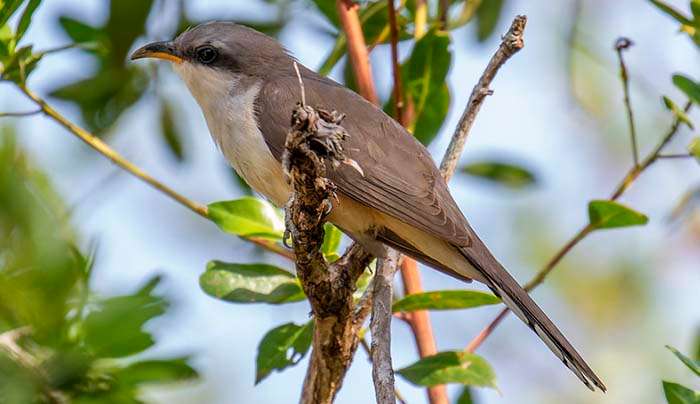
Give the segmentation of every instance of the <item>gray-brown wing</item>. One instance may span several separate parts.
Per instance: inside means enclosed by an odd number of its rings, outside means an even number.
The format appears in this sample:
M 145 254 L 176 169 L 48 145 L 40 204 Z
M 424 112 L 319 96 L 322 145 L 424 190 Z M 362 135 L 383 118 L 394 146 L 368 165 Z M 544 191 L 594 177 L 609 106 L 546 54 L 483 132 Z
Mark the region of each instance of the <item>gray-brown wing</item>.
M 347 115 L 342 124 L 350 135 L 344 145 L 346 154 L 362 168 L 363 174 L 346 164 L 330 170 L 329 176 L 342 194 L 452 243 L 458 246 L 469 246 L 471 236 L 469 226 L 450 194 L 445 183 L 426 149 L 400 125 L 362 97 L 330 80 L 304 69 L 303 74 L 307 104 L 313 107 L 339 111 Z M 267 82 L 260 91 L 256 104 L 259 126 L 273 155 L 280 160 L 293 108 L 300 99 L 300 91 L 297 77 L 285 76 Z
M 364 177 L 351 167 L 343 166 L 330 171 L 330 177 L 341 193 L 359 202 L 386 213 L 452 243 L 472 266 L 484 276 L 486 284 L 503 299 L 504 303 L 529 325 L 557 356 L 592 390 L 594 384 L 605 392 L 605 386 L 547 316 L 492 255 L 474 233 L 457 207 L 438 171 L 424 147 L 394 121 L 356 94 L 307 70 L 303 71 L 307 101 L 310 106 L 337 110 L 348 115 L 342 124 L 351 135 L 344 146 L 348 156 L 356 161 L 364 171 Z M 270 82 L 262 88 L 257 102 L 259 125 L 273 154 L 280 160 L 294 105 L 301 98 L 297 78 L 288 76 Z M 384 238 L 385 242 L 418 258 L 422 257 L 400 239 Z M 423 255 L 424 261 L 455 276 L 455 272 L 441 266 Z

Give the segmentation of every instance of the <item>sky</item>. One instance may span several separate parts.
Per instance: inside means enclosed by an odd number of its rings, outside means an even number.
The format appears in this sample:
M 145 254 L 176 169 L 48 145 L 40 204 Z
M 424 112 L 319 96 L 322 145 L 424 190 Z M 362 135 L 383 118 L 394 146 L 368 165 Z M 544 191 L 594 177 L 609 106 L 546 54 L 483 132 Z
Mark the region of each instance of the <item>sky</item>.
M 681 71 L 698 79 L 698 49 L 664 16 L 646 2 L 637 0 L 583 0 L 573 55 L 569 52 L 574 1 L 510 0 L 496 30 L 504 33 L 515 14 L 527 14 L 526 47 L 508 62 L 493 83 L 494 94 L 486 100 L 469 137 L 463 162 L 502 155 L 531 167 L 539 179 L 535 188 L 519 191 L 504 190 L 459 175 L 450 185 L 454 196 L 475 230 L 517 279 L 525 282 L 586 220 L 586 205 L 590 199 L 605 198 L 630 166 L 629 143 L 613 44 L 620 35 L 630 37 L 636 45 L 626 54 L 642 152 L 650 150 L 671 121 L 660 100 L 663 93 L 682 103 L 680 92 L 672 87 L 669 75 Z M 695 161 L 665 161 L 648 170 L 622 200 L 650 216 L 647 227 L 599 232 L 583 242 L 533 296 L 609 386 L 608 394 L 590 393 L 519 321 L 509 317 L 479 351 L 497 371 L 499 390 L 477 390 L 478 403 L 661 403 L 661 378 L 693 385 L 693 380 L 665 349 L 666 343 L 687 350 L 700 323 L 699 233 L 684 225 L 669 226 L 667 216 L 685 190 L 700 185 L 700 168 Z M 199 289 L 198 278 L 209 260 L 288 264 L 222 232 L 119 170 L 53 123 L 39 116 L 17 121 L 22 144 L 48 173 L 75 212 L 74 221 L 86 245 L 94 241 L 98 246 L 95 289 L 107 295 L 127 292 L 156 272 L 167 275 L 162 290 L 176 302 L 170 315 L 151 324 L 160 342 L 149 354 L 191 354 L 203 377 L 200 382 L 147 390 L 146 396 L 155 403 L 273 403 L 297 401 L 307 360 L 254 386 L 255 355 L 258 342 L 268 330 L 283 323 L 308 321 L 309 307 L 305 302 L 282 306 L 234 305 L 213 300 Z M 147 171 L 190 198 L 204 203 L 241 197 L 211 139 L 198 106 L 175 75 L 168 74 L 163 89 L 183 110 L 178 122 L 188 134 L 185 144 L 189 157 L 183 165 L 171 160 L 157 138 L 158 121 L 152 95 L 144 98 L 117 123 L 110 144 Z M 441 133 L 429 150 L 440 160 L 472 88 L 498 43 L 498 35 L 478 45 L 472 25 L 453 32 L 453 59 L 448 82 L 452 95 L 452 108 Z M 42 50 L 68 42 L 54 22 L 56 14 L 70 14 L 97 24 L 107 17 L 103 0 L 48 0 L 43 3 L 25 40 Z M 310 27 L 322 21 L 303 6 L 294 6 L 292 22 L 282 33 L 279 40 L 305 65 L 318 68 L 333 42 Z M 499 311 L 498 307 L 432 314 L 439 350 L 461 349 Z M 58 82 L 81 78 L 94 67 L 86 57 L 74 51 L 48 58 L 29 83 L 39 94 L 47 94 Z M 247 0 L 187 2 L 189 15 L 195 20 L 250 17 L 264 18 L 270 10 Z M 338 403 L 372 402 L 370 363 L 360 350 L 338 396 Z M 393 323 L 393 362 L 398 369 L 417 360 L 411 334 L 403 323 Z M 372 53 L 373 68 L 381 96 L 389 94 L 389 50 L 381 48 Z M 425 290 L 479 288 L 478 284 L 466 285 L 427 268 L 422 271 Z M 6 85 L 0 88 L 1 110 L 31 105 Z M 400 380 L 397 385 L 411 403 L 426 402 L 423 391 Z M 79 111 L 72 105 L 53 101 L 61 112 L 79 122 Z M 136 45 L 158 38 L 160 15 L 151 15 L 152 37 L 140 39 Z M 692 135 L 686 129 L 672 147 L 681 151 Z M 449 386 L 452 398 L 458 394 L 458 386 Z M 685 10 L 684 1 L 670 2 Z M 610 284 L 611 272 L 620 282 Z M 331 75 L 342 79 L 341 69 Z

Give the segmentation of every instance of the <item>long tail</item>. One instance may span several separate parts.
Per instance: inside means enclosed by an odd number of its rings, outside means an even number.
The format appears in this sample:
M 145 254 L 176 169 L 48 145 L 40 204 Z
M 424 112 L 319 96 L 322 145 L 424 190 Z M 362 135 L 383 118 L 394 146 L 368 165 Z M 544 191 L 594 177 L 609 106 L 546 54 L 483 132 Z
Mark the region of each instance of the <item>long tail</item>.
M 545 343 L 550 349 L 589 389 L 594 390 L 594 385 L 604 392 L 607 388 L 559 330 L 527 293 L 491 254 L 483 243 L 475 237 L 471 246 L 459 248 L 472 266 L 482 274 L 491 290 L 502 299 L 506 306 L 533 330 Z

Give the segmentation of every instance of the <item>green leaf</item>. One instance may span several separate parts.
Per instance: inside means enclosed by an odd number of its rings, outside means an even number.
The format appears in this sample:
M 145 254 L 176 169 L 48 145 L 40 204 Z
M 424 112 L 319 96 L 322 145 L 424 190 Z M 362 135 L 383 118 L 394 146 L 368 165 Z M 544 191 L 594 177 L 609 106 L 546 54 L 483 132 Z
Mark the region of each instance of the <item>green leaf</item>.
M 523 188 L 536 183 L 536 177 L 527 169 L 511 163 L 503 161 L 492 160 L 490 161 L 479 161 L 467 165 L 462 168 L 462 172 L 472 176 L 505 186 L 511 188 Z
M 676 357 L 680 359 L 686 366 L 698 376 L 700 376 L 700 360 L 694 360 L 686 356 L 673 347 L 667 345 L 666 348 L 676 355 Z
M 149 383 L 167 383 L 183 381 L 193 379 L 198 377 L 197 372 L 187 362 L 189 358 L 175 358 L 173 359 L 140 361 L 129 365 L 118 371 L 116 375 L 120 383 L 134 386 Z
M 200 277 L 200 287 L 210 296 L 226 301 L 240 303 L 262 303 L 279 304 L 303 301 L 305 296 L 296 277 L 288 272 L 274 266 L 263 264 L 242 264 L 226 263 L 218 261 L 212 261 L 208 263 L 206 271 Z
M 147 19 L 153 4 L 153 0 L 110 0 L 110 15 L 103 29 L 110 41 L 110 64 L 115 67 L 123 65 L 130 49 L 137 38 L 145 33 L 145 27 Z
M 32 17 L 35 11 L 40 4 L 42 0 L 29 0 L 29 1 L 22 15 L 18 24 L 16 35 L 16 41 L 19 42 L 22 37 L 23 37 L 31 22 Z
M 1 70 L 2 78 L 17 83 L 21 83 L 25 82 L 27 78 L 36 67 L 44 54 L 38 53 L 33 53 L 31 44 L 28 46 L 22 47 L 13 52 L 4 63 L 4 70 Z
M 6 25 L 0 25 L 0 65 L 6 64 L 11 54 L 14 53 L 15 45 L 16 43 L 14 35 L 9 25 L 5 24 Z M 3 71 L 0 69 L 0 73 Z
M 303 325 L 297 325 L 293 323 L 288 323 L 270 330 L 263 338 L 258 347 L 258 351 L 256 359 L 256 376 L 255 383 L 257 384 L 268 376 L 274 370 L 280 371 L 290 366 L 294 366 L 303 358 L 310 348 L 313 334 L 313 320 Z
M 670 16 L 680 23 L 684 25 L 693 25 L 693 21 L 674 8 L 662 1 L 654 0 L 649 1 L 660 10 L 666 14 Z
M 409 312 L 419 310 L 450 310 L 471 308 L 499 303 L 500 299 L 492 294 L 473 290 L 444 290 L 412 294 L 407 296 L 395 302 L 392 306 L 392 312 Z
M 494 33 L 503 10 L 504 0 L 487 0 L 482 2 L 476 12 L 477 32 L 477 38 L 480 43 L 487 39 Z
M 473 390 L 469 387 L 463 387 L 462 391 L 457 400 L 457 404 L 474 404 L 474 399 L 473 401 L 471 390 Z
M 402 76 L 405 86 L 405 99 L 412 104 L 414 113 L 414 120 L 409 126 L 415 137 L 425 145 L 429 144 L 436 136 L 443 124 L 449 108 L 450 98 L 449 90 L 445 83 L 452 57 L 449 49 L 450 41 L 449 34 L 431 28 L 421 39 L 417 41 L 409 58 L 402 66 Z M 393 113 L 393 104 L 390 109 Z
M 338 247 L 339 249 L 342 233 L 337 227 L 327 222 L 324 226 L 324 241 L 322 247 L 322 253 L 326 256 L 333 255 L 337 255 Z
M 663 388 L 668 404 L 700 404 L 700 392 L 689 389 L 679 384 L 665 381 L 663 381 Z
M 143 288 L 133 295 L 118 296 L 100 301 L 96 306 L 86 317 L 83 325 L 84 341 L 89 350 L 98 357 L 113 358 L 123 357 L 135 354 L 148 348 L 154 344 L 153 336 L 143 330 L 144 325 L 150 320 L 163 314 L 169 304 L 163 298 L 152 294 L 153 290 L 159 278 L 155 277 L 148 282 Z
M 691 140 L 691 141 L 688 146 L 688 150 L 691 155 L 695 157 L 698 162 L 700 162 L 700 137 L 696 137 Z
M 616 202 L 605 200 L 596 200 L 590 202 L 588 207 L 589 219 L 590 224 L 594 230 L 624 227 L 641 225 L 645 225 L 648 221 L 648 217 L 645 215 Z
M 432 386 L 450 383 L 456 383 L 474 386 L 495 388 L 495 375 L 489 364 L 480 356 L 461 351 L 447 351 L 423 358 L 411 365 L 396 372 L 413 384 L 421 386 Z
M 334 27 L 339 28 L 340 26 L 340 22 L 337 11 L 335 2 L 326 0 L 312 0 L 316 7 L 321 13 Z
M 83 22 L 67 16 L 61 16 L 59 19 L 59 23 L 65 32 L 71 39 L 74 43 L 86 45 L 87 44 L 95 44 L 87 48 L 88 51 L 94 53 L 103 58 L 109 53 L 109 39 L 106 34 L 102 29 L 92 26 Z
M 691 0 L 690 5 L 691 11 L 695 20 L 700 20 L 700 0 Z
M 0 26 L 4 25 L 9 19 L 17 10 L 20 7 L 24 0 L 0 0 Z
M 285 227 L 282 215 L 279 211 L 266 201 L 252 197 L 245 197 L 235 200 L 211 203 L 208 207 L 209 218 L 219 226 L 219 228 L 228 233 L 244 237 L 261 237 L 276 240 L 280 240 L 283 236 Z
M 161 100 L 161 123 L 163 139 L 167 145 L 169 150 L 178 162 L 182 162 L 184 158 L 184 151 L 182 141 L 182 136 L 174 120 L 176 114 L 174 111 L 174 105 L 170 102 L 166 100 Z
M 134 67 L 125 69 L 121 67 L 115 68 L 108 68 L 97 72 L 94 76 L 66 85 L 51 92 L 51 96 L 66 101 L 75 103 L 81 110 L 83 119 L 89 128 L 94 132 L 101 134 L 112 126 L 125 110 L 141 98 L 148 84 L 148 78 L 144 71 Z
M 665 107 L 670 110 L 679 121 L 685 123 L 688 127 L 692 129 L 694 128 L 693 124 L 683 109 L 682 109 L 666 96 L 662 97 Z
M 693 80 L 684 75 L 676 74 L 672 77 L 673 84 L 683 92 L 684 92 L 691 101 L 697 104 L 700 104 L 700 85 Z

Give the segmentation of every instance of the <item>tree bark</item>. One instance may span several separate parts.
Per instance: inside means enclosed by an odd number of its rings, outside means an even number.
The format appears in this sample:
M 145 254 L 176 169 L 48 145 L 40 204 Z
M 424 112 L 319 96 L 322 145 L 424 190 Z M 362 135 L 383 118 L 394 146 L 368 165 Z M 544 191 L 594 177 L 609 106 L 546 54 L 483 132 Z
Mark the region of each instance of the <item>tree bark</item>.
M 332 403 L 339 389 L 359 343 L 358 333 L 365 317 L 355 315 L 353 295 L 358 279 L 371 259 L 370 255 L 357 245 L 351 246 L 339 260 L 329 265 L 321 252 L 324 236 L 324 221 L 332 206 L 335 186 L 326 178 L 325 163 L 342 164 L 344 160 L 341 143 L 347 134 L 340 124 L 342 116 L 334 112 L 329 112 L 299 105 L 293 113 L 292 128 L 286 140 L 283 164 L 294 190 L 286 208 L 286 220 L 287 232 L 292 238 L 297 275 L 312 307 L 315 325 L 311 357 L 302 392 L 301 403 L 316 404 Z

